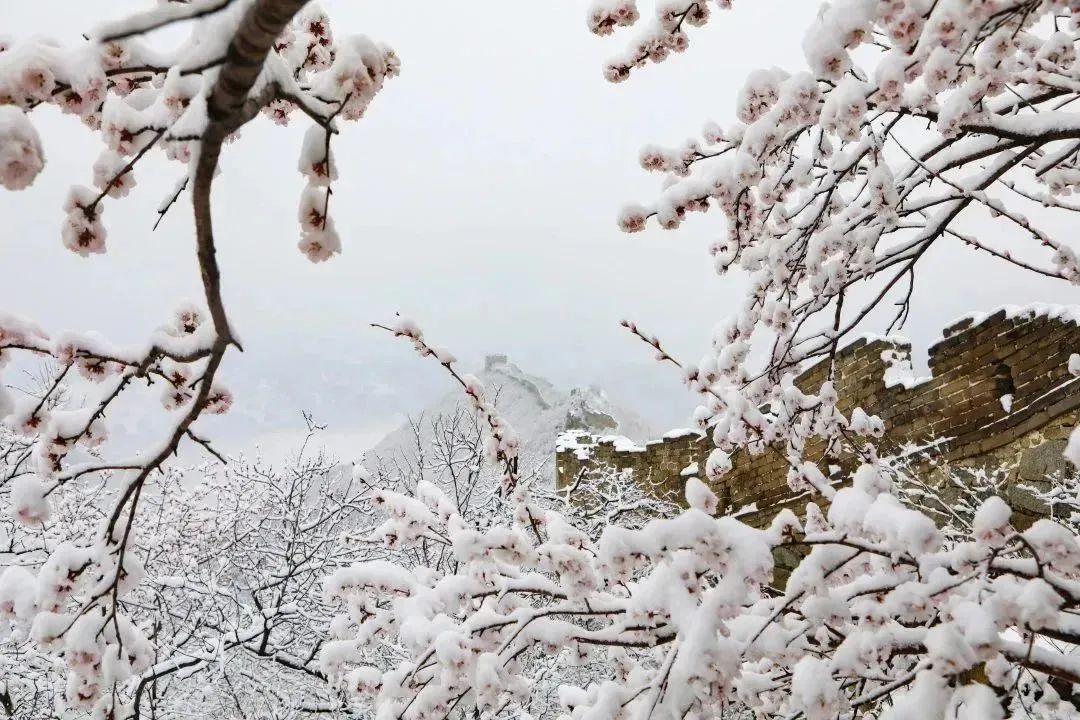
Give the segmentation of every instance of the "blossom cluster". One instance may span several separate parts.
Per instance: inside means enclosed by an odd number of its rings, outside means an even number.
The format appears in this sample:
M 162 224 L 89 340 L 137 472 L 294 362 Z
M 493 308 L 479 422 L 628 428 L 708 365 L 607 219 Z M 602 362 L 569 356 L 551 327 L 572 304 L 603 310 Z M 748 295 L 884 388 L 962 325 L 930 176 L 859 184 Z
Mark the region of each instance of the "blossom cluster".
M 233 33 L 250 2 L 226 3 L 200 20 L 195 11 L 191 38 L 172 52 L 162 52 L 139 37 L 140 18 L 101 26 L 86 44 L 74 48 L 62 47 L 48 40 L 28 39 L 0 43 L 0 185 L 11 191 L 27 188 L 44 168 L 43 143 L 29 120 L 35 108 L 53 104 L 97 132 L 105 145 L 93 167 L 93 186 L 74 185 L 65 203 L 62 236 L 65 247 L 83 256 L 104 253 L 108 234 L 101 220 L 105 198 L 125 198 L 136 184 L 135 166 L 151 150 L 160 150 L 169 159 L 184 166 L 177 192 L 164 199 L 160 215 L 174 204 L 193 176 L 200 138 L 208 120 L 208 100 Z M 359 120 L 387 78 L 396 75 L 400 65 L 393 50 L 362 35 L 334 37 L 326 13 L 314 2 L 298 13 L 274 45 L 256 90 L 259 110 L 281 125 L 299 108 L 316 122 L 303 144 L 298 170 L 309 180 L 300 204 L 301 251 L 314 262 L 323 261 L 340 251 L 340 240 L 328 215 L 329 184 L 337 176 L 330 153 L 330 137 L 337 132 L 337 120 Z M 149 18 L 173 19 L 174 7 L 150 12 Z
M 340 122 L 358 120 L 399 64 L 393 51 L 362 36 L 334 36 L 324 12 L 314 3 L 267 4 L 246 0 L 195 0 L 189 3 L 167 3 L 97 27 L 73 47 L 34 37 L 0 41 L 0 186 L 13 191 L 26 189 L 43 171 L 45 152 L 32 122 L 36 110 L 49 104 L 79 118 L 105 144 L 92 169 L 92 186 L 71 187 L 65 202 L 61 236 L 65 247 L 84 257 L 106 252 L 105 207 L 136 189 L 136 167 L 153 150 L 184 167 L 175 188 L 158 208 L 159 222 L 187 190 L 193 201 L 203 305 L 181 305 L 172 321 L 135 347 L 118 346 L 93 333 L 46 333 L 29 321 L 0 313 L 0 366 L 17 354 L 56 367 L 43 388 L 16 399 L 0 382 L 0 422 L 21 449 L 15 468 L 2 482 L 4 520 L 17 524 L 16 536 L 42 539 L 31 555 L 4 566 L 2 608 L 18 642 L 45 665 L 67 664 L 69 685 L 55 712 L 85 711 L 101 719 L 141 714 L 137 703 L 148 682 L 202 661 L 152 668 L 157 652 L 150 640 L 155 625 L 132 621 L 147 599 L 130 599 L 143 576 L 139 508 L 145 508 L 182 444 L 189 441 L 218 461 L 224 458 L 201 433 L 199 417 L 229 412 L 235 398 L 217 377 L 226 350 L 239 344 L 223 305 L 208 201 L 221 147 L 261 112 L 282 124 L 298 109 L 315 124 L 303 143 L 299 169 L 309 182 L 302 196 L 300 249 L 313 260 L 325 260 L 341 248 L 328 213 L 330 185 L 337 172 L 329 147 Z M 131 457 L 117 458 L 108 435 L 120 405 L 148 388 L 171 417 L 162 441 Z M 105 482 L 109 489 L 74 515 L 61 511 L 89 485 Z M 191 33 L 175 47 L 162 47 L 155 30 L 185 23 Z M 86 396 L 82 408 L 70 409 L 60 400 L 76 382 Z M 241 645 L 249 640 L 244 625 L 223 642 Z
M 651 18 L 642 20 L 635 0 L 593 0 L 587 11 L 587 25 L 592 33 L 602 36 L 611 35 L 617 28 L 643 25 L 637 38 L 621 53 L 604 66 L 604 75 L 610 82 L 621 82 L 627 79 L 633 69 L 643 67 L 649 62 L 660 63 L 673 54 L 685 51 L 690 43 L 685 28 L 704 26 L 712 16 L 712 6 L 722 9 L 730 8 L 731 0 L 657 0 Z
M 1021 533 L 1010 526 L 1012 512 L 1001 498 L 991 496 L 977 509 L 968 538 L 949 543 L 929 517 L 899 501 L 887 476 L 874 464 L 862 465 L 824 510 L 810 502 L 803 522 L 784 510 L 767 529 L 753 529 L 732 518 L 714 517 L 716 497 L 697 477 L 686 482 L 687 511 L 631 529 L 611 525 L 592 538 L 553 510 L 528 522 L 477 528 L 453 511 L 454 504 L 436 488 L 424 485 L 412 496 L 387 494 L 387 523 L 379 532 L 406 544 L 443 543 L 457 562 L 441 572 L 378 561 L 340 570 L 326 579 L 326 595 L 344 608 L 321 655 L 322 670 L 344 690 L 373 705 L 377 716 L 419 718 L 461 709 L 496 715 L 526 706 L 538 680 L 537 664 L 555 655 L 566 666 L 598 658 L 608 669 L 607 676 L 580 688 L 565 684 L 558 693 L 565 718 L 720 716 L 726 708 L 747 707 L 761 717 L 846 718 L 865 710 L 893 720 L 915 717 L 1005 718 L 1027 710 L 1042 718 L 1071 711 L 1063 689 L 1080 678 L 1080 664 L 1055 641 L 1080 641 L 1070 619 L 1080 600 L 1080 543 L 1072 530 L 1042 519 Z M 775 583 L 774 551 L 799 550 L 802 558 L 783 586 Z M 405 660 L 387 665 L 377 651 L 387 641 L 404 650 Z
M 651 203 L 627 205 L 617 219 L 624 232 L 641 232 L 653 221 L 662 229 L 675 229 L 696 214 L 721 213 L 724 225 L 711 250 L 717 272 L 743 271 L 750 285 L 731 315 L 718 325 L 705 358 L 686 370 L 688 383 L 702 398 L 696 419 L 713 433 L 721 453 L 710 462 L 710 470 L 723 472 L 734 449 L 757 450 L 783 439 L 796 474 L 806 437 L 844 442 L 860 452 L 847 422 L 835 419 L 831 385 L 799 392 L 790 378 L 809 362 L 832 357 L 874 318 L 899 328 L 908 317 L 917 270 L 929 262 L 931 247 L 955 241 L 1022 271 L 1080 285 L 1080 264 L 1074 241 L 1041 227 L 1057 213 L 1078 212 L 1067 199 L 1079 177 L 1076 153 L 1080 124 L 1066 105 L 1074 100 L 1080 71 L 1074 52 L 1080 9 L 1066 0 L 1032 3 L 908 0 L 840 0 L 824 4 L 804 36 L 805 69 L 789 72 L 775 67 L 750 73 L 735 100 L 736 121 L 725 127 L 709 122 L 699 138 L 674 147 L 646 146 L 639 155 L 642 168 L 665 175 L 660 195 Z M 607 33 L 637 17 L 620 2 L 594 4 L 588 17 L 595 32 Z M 680 33 L 680 10 L 707 8 L 706 3 L 657 3 L 659 28 Z M 1002 233 L 986 233 L 987 222 L 1002 225 Z
M 8 315 L 0 315 L 0 365 L 15 351 L 51 358 L 63 368 L 43 394 L 13 397 L 6 391 L 0 393 L 0 419 L 5 432 L 25 443 L 29 450 L 9 484 L 6 510 L 25 533 L 52 536 L 57 525 L 67 525 L 69 517 L 56 518 L 56 505 L 80 494 L 74 487 L 102 473 L 130 494 L 143 466 L 140 460 L 114 461 L 102 459 L 102 448 L 110 437 L 106 417 L 112 401 L 140 381 L 163 388 L 159 394 L 165 410 L 190 410 L 197 383 L 205 380 L 207 349 L 214 337 L 204 311 L 186 304 L 141 347 L 116 347 L 95 334 L 62 333 L 53 338 L 33 323 Z M 134 624 L 121 605 L 145 574 L 133 546 L 136 536 L 121 503 L 115 510 L 100 509 L 91 525 L 81 522 L 62 542 L 45 544 L 43 561 L 34 573 L 18 564 L 6 566 L 0 578 L 0 614 L 41 651 L 62 657 L 70 670 L 66 702 L 69 707 L 98 712 L 104 717 L 115 708 L 114 686 L 138 679 L 154 658 L 154 648 L 144 629 Z M 216 382 L 209 389 L 203 411 L 211 414 L 227 412 L 232 402 L 232 393 Z M 98 398 L 83 408 L 67 409 L 57 399 L 76 382 L 84 384 L 87 398 Z

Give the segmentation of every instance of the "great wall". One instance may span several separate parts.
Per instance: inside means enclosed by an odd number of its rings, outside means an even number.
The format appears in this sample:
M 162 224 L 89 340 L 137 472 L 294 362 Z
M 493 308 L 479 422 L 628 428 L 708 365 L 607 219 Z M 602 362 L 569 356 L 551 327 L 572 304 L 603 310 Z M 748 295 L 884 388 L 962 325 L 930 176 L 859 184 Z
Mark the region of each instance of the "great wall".
M 836 355 L 834 382 L 840 399 L 838 408 L 846 414 L 857 407 L 884 420 L 887 434 L 877 443 L 882 455 L 908 455 L 948 466 L 1005 468 L 1010 474 L 1008 488 L 1020 481 L 1038 483 L 1067 467 L 1061 453 L 1072 430 L 1080 421 L 1080 380 L 1068 371 L 1069 356 L 1080 351 L 1080 306 L 1033 306 L 1002 309 L 982 317 L 967 318 L 945 329 L 941 340 L 929 348 L 929 378 L 898 378 L 897 368 L 910 363 L 910 344 L 893 338 L 863 338 L 841 349 Z M 685 477 L 703 466 L 713 444 L 701 431 L 686 429 L 640 447 L 623 438 L 571 432 L 561 435 L 556 451 L 556 482 L 559 487 L 569 487 L 584 469 L 603 467 L 631 471 L 635 480 L 656 495 L 681 502 Z M 712 488 L 720 498 L 721 510 L 755 526 L 764 526 L 781 508 L 790 507 L 800 513 L 808 498 L 794 493 L 787 484 L 788 465 L 782 454 L 769 452 L 756 456 L 736 455 L 734 467 Z M 829 364 L 823 361 L 804 370 L 795 382 L 804 391 L 816 390 L 828 377 Z M 1032 516 L 1041 513 L 1022 492 L 1008 498 L 1015 508 Z M 809 456 L 819 459 L 824 447 L 810 445 Z M 845 476 L 844 467 L 837 467 L 836 481 Z

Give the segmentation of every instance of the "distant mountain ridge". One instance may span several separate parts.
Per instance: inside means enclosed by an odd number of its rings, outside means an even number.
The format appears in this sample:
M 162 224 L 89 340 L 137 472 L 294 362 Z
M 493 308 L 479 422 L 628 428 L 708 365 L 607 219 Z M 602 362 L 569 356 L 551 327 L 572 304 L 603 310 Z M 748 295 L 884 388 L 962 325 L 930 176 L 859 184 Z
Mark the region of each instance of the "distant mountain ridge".
M 499 411 L 513 426 L 522 443 L 522 454 L 532 462 L 553 456 L 557 436 L 567 430 L 583 430 L 602 435 L 622 435 L 636 441 L 643 441 L 655 435 L 655 430 L 635 413 L 610 400 L 605 391 L 598 387 L 578 387 L 562 390 L 544 378 L 526 372 L 503 355 L 488 355 L 482 370 L 475 375 L 484 385 L 488 397 L 494 398 Z M 402 458 L 415 459 L 417 437 L 408 422 L 388 434 L 367 453 L 367 464 Z M 441 398 L 409 417 L 420 424 L 420 440 L 425 443 L 431 439 L 430 419 L 440 415 L 449 416 L 468 407 L 465 398 L 459 390 L 449 392 Z

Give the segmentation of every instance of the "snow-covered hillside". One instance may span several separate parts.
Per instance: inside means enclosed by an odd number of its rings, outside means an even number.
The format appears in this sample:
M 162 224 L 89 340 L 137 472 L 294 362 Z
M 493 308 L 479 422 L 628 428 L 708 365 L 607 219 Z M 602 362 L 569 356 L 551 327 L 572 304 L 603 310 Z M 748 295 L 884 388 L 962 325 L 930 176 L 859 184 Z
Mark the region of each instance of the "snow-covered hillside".
M 484 369 L 475 375 L 484 383 L 488 396 L 496 398 L 498 410 L 514 427 L 522 442 L 524 458 L 536 462 L 553 456 L 557 435 L 568 429 L 584 429 L 600 434 L 618 434 L 641 442 L 655 435 L 654 430 L 635 413 L 612 402 L 603 390 L 597 387 L 561 389 L 544 379 L 527 373 L 502 355 L 487 356 Z M 412 461 L 416 453 L 416 434 L 408 422 L 390 433 L 367 454 L 367 464 L 405 457 Z M 465 395 L 455 389 L 422 410 L 412 414 L 411 419 L 418 426 L 425 446 L 430 446 L 431 419 L 440 416 L 451 416 L 466 409 Z

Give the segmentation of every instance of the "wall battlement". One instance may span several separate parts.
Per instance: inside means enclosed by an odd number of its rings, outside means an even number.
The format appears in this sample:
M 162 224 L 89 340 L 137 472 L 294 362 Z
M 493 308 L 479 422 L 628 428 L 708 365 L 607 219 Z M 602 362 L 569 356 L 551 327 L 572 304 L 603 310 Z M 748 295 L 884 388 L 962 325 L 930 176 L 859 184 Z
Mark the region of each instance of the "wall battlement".
M 877 445 L 882 456 L 925 454 L 953 465 L 1008 466 L 1024 480 L 1038 481 L 1065 461 L 1060 456 L 1067 437 L 1080 420 L 1080 379 L 1068 373 L 1069 354 L 1080 352 L 1080 306 L 1038 306 L 1002 309 L 983 316 L 967 318 L 945 329 L 942 339 L 929 348 L 930 377 L 916 378 L 910 376 L 910 345 L 897 338 L 866 337 L 837 352 L 835 380 L 840 410 L 847 414 L 857 407 L 884 420 L 887 432 Z M 556 450 L 556 480 L 559 487 L 569 486 L 583 469 L 603 466 L 632 471 L 636 480 L 659 495 L 682 502 L 682 486 L 695 464 L 703 470 L 713 442 L 700 431 L 679 431 L 640 447 L 623 438 L 593 436 L 578 432 L 562 435 Z M 807 498 L 798 496 L 787 485 L 788 463 L 777 453 L 768 452 L 758 456 L 736 455 L 733 469 L 713 486 L 727 512 L 737 514 L 752 525 L 765 525 L 781 508 L 803 506 Z M 829 364 L 823 361 L 801 372 L 795 383 L 805 391 L 814 391 L 828 378 Z M 820 458 L 825 446 L 807 447 L 810 458 Z

